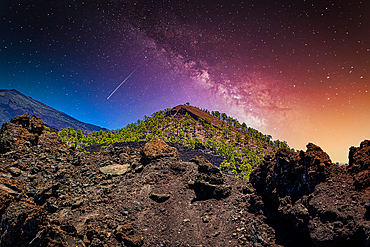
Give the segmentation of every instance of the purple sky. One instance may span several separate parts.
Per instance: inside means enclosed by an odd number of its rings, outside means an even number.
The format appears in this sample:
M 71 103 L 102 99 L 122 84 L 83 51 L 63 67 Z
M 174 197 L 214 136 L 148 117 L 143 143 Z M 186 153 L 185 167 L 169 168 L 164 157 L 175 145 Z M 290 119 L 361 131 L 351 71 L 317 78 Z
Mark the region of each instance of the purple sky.
M 303 150 L 308 142 L 314 142 L 327 151 L 334 161 L 347 162 L 348 148 L 352 145 L 358 146 L 363 139 L 370 138 L 369 90 L 370 48 L 370 1 L 278 1 L 244 1 L 161 1 L 150 3 L 143 1 L 4 1 L 0 5 L 0 88 L 12 88 L 83 121 L 111 129 L 120 128 L 158 110 L 186 103 L 211 110 L 219 110 L 277 139 L 286 140 L 291 147 Z M 113 91 L 137 68 L 135 72 L 113 93 Z

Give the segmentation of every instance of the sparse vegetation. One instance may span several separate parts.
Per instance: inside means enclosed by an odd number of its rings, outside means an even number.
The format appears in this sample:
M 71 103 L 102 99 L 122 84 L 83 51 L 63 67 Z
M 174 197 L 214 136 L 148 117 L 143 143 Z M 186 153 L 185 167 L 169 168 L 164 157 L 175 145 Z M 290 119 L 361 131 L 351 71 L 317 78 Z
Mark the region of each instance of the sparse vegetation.
M 120 129 L 107 131 L 94 131 L 89 133 L 79 129 L 76 131 L 70 128 L 61 129 L 58 134 L 69 146 L 74 147 L 79 150 L 83 150 L 84 147 L 97 143 L 104 144 L 103 148 L 112 143 L 123 142 L 131 142 L 148 141 L 153 138 L 161 139 L 167 142 L 178 142 L 192 148 L 202 145 L 215 151 L 221 156 L 225 157 L 224 161 L 220 166 L 220 168 L 235 176 L 239 177 L 248 178 L 252 170 L 260 164 L 263 160 L 265 155 L 275 152 L 279 148 L 289 148 L 288 144 L 284 141 L 277 140 L 273 141 L 271 135 L 265 135 L 257 130 L 247 126 L 244 122 L 240 124 L 238 120 L 217 111 L 210 111 L 206 109 L 200 109 L 223 121 L 221 126 L 214 125 L 209 117 L 207 117 L 196 120 L 187 113 L 180 119 L 172 118 L 167 114 L 171 109 L 168 108 L 154 113 L 149 117 L 144 115 L 144 120 L 139 120 Z

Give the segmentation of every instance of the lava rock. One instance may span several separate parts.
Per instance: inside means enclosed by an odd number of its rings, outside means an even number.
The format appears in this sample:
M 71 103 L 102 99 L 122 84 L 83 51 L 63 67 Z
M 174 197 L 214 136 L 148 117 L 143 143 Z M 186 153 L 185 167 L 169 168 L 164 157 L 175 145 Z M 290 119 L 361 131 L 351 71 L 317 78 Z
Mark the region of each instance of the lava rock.
M 254 187 L 262 194 L 266 197 L 266 201 L 272 205 L 276 210 L 279 206 L 279 198 L 283 198 L 289 195 L 294 203 L 296 201 L 304 195 L 313 192 L 316 185 L 327 180 L 331 177 L 339 175 L 344 173 L 344 169 L 341 168 L 332 163 L 328 155 L 319 147 L 311 143 L 308 143 L 306 152 L 301 151 L 299 154 L 285 149 L 279 149 L 275 156 L 271 157 L 267 157 L 266 162 L 251 173 L 250 180 Z
M 360 147 L 351 147 L 350 149 L 349 156 L 349 160 L 348 171 L 353 175 L 355 179 L 354 184 L 357 190 L 361 190 L 366 188 L 370 186 L 370 169 L 369 171 L 370 165 L 370 140 L 366 140 L 362 142 L 361 141 Z
M 137 247 L 142 246 L 144 242 L 144 238 L 131 224 L 127 223 L 123 225 L 119 225 L 115 230 L 115 235 L 118 241 L 123 242 L 124 242 L 124 244 L 128 246 Z
M 40 120 L 42 119 L 38 117 L 34 115 L 33 114 L 32 118 L 29 123 L 29 128 L 30 132 L 35 133 L 41 134 L 44 129 L 44 125 L 42 120 Z
M 193 162 L 197 164 L 198 166 L 198 171 L 201 173 L 205 173 L 209 175 L 214 175 L 220 177 L 222 176 L 222 174 L 219 168 L 211 164 L 208 160 L 201 156 L 196 156 L 190 160 L 189 161 L 189 162 Z
M 165 157 L 170 158 L 176 160 L 178 160 L 178 153 L 176 148 L 171 147 L 164 142 L 163 140 L 157 139 L 152 139 L 144 145 L 141 149 L 142 158 L 144 162 L 145 163 L 149 163 L 154 160 Z
M 29 114 L 28 113 L 18 116 L 15 117 L 10 120 L 10 123 L 13 123 L 17 125 L 21 125 L 24 128 L 29 128 L 30 122 Z
M 10 167 L 8 170 L 12 176 L 16 177 L 20 175 L 21 175 L 21 170 L 19 168 L 15 167 Z
M 47 222 L 46 213 L 42 208 L 36 205 L 31 204 L 27 202 L 19 202 L 12 204 L 7 208 L 2 216 L 1 223 L 0 236 L 1 234 L 0 246 L 27 246 L 36 236 L 39 231 L 46 226 Z
M 170 194 L 166 194 L 162 193 L 151 192 L 149 196 L 151 199 L 159 203 L 161 203 L 166 201 L 170 198 Z
M 231 193 L 232 189 L 229 185 L 225 184 L 224 181 L 223 175 L 220 170 L 209 162 L 203 157 L 199 156 L 195 156 L 194 158 L 188 161 L 197 164 L 198 168 L 198 175 L 189 180 L 188 184 L 190 188 L 194 189 L 196 196 L 196 200 L 204 200 L 214 198 L 219 200 L 219 199 L 228 197 Z
M 130 165 L 126 164 L 122 165 L 118 164 L 113 164 L 115 165 L 110 165 L 102 167 L 98 170 L 104 174 L 108 174 L 113 176 L 117 176 L 126 174 L 130 169 Z

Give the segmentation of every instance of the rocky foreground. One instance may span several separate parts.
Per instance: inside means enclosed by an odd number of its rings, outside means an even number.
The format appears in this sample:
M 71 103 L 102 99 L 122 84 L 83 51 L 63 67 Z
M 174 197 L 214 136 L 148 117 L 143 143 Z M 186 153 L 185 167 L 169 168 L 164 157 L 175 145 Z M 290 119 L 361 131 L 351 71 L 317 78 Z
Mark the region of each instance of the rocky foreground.
M 295 153 L 281 148 L 274 156 L 266 157 L 265 163 L 253 172 L 250 180 L 238 179 L 224 174 L 204 158 L 197 156 L 187 161 L 180 160 L 178 150 L 159 140 L 153 139 L 139 149 L 116 147 L 92 154 L 77 152 L 67 147 L 56 134 L 44 131 L 42 120 L 34 116 L 30 121 L 27 115 L 22 115 L 3 125 L 0 132 L 0 246 L 239 246 L 370 246 L 370 172 L 370 141 L 363 141 L 360 147 L 350 149 L 348 167 L 339 167 L 331 163 L 329 156 L 314 144 L 308 144 L 306 152 Z

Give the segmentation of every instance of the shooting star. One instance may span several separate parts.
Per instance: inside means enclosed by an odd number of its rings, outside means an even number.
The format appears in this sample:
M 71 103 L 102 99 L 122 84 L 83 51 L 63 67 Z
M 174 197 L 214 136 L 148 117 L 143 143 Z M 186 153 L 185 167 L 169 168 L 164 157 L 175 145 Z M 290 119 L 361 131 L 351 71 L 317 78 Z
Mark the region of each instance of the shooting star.
M 115 90 L 107 97 L 107 100 L 109 100 L 112 95 L 116 92 L 123 83 L 127 81 L 132 74 L 141 66 L 139 65 L 136 69 L 127 76 Z

